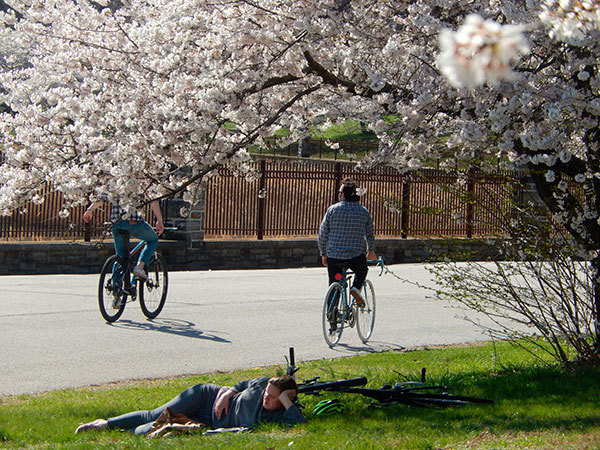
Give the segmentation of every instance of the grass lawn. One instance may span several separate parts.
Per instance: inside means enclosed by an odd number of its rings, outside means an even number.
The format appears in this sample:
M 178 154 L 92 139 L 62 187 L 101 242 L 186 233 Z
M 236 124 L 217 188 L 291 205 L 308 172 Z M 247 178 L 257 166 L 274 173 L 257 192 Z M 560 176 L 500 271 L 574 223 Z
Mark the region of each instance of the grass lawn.
M 324 380 L 360 376 L 367 376 L 369 388 L 419 378 L 422 366 L 427 368 L 427 383 L 446 385 L 450 393 L 490 398 L 495 404 L 435 409 L 426 409 L 397 405 L 381 408 L 371 408 L 369 399 L 349 394 L 331 393 L 319 397 L 301 396 L 308 422 L 292 428 L 271 424 L 261 426 L 250 433 L 229 433 L 207 436 L 196 434 L 149 439 L 118 431 L 93 432 L 77 435 L 73 433 L 79 423 L 123 413 L 131 410 L 152 408 L 170 399 L 186 387 L 199 382 L 210 382 L 230 386 L 240 379 L 284 373 L 285 367 L 270 367 L 226 373 L 217 373 L 181 378 L 121 383 L 113 385 L 0 398 L 0 446 L 10 448 L 165 448 L 254 448 L 258 449 L 315 448 L 600 448 L 600 368 L 566 371 L 537 359 L 527 352 L 504 343 L 487 343 L 481 345 L 426 349 L 416 351 L 379 353 L 347 358 L 300 363 L 297 379 L 319 376 Z M 345 405 L 345 413 L 327 417 L 313 417 L 312 408 L 319 400 L 338 397 Z

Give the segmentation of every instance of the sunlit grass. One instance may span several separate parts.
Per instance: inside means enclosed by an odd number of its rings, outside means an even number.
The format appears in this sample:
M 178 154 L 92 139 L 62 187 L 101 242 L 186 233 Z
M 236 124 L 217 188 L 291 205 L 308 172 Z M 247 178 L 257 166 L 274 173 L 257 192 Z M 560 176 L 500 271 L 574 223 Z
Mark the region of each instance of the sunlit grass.
M 284 372 L 285 366 L 279 366 L 164 380 L 144 381 L 39 394 L 0 398 L 0 446 L 12 448 L 32 447 L 73 448 L 163 448 L 216 448 L 437 448 L 446 447 L 515 448 L 600 448 L 600 369 L 566 371 L 519 348 L 503 343 L 488 343 L 483 345 L 429 349 L 406 352 L 386 352 L 333 360 L 327 359 L 300 363 L 301 369 L 296 375 L 298 379 L 320 376 L 323 380 L 367 376 L 369 388 L 402 381 L 418 381 L 425 366 L 427 383 L 445 385 L 450 393 L 490 398 L 495 404 L 439 409 L 423 409 L 405 406 L 371 407 L 371 399 L 349 394 L 331 393 L 318 397 L 302 396 L 307 423 L 291 428 L 271 424 L 262 426 L 250 433 L 215 435 L 211 436 L 191 435 L 160 438 L 153 440 L 118 431 L 98 432 L 74 435 L 73 431 L 79 423 L 123 413 L 131 410 L 152 408 L 168 400 L 192 384 L 203 382 L 231 385 L 241 379 Z M 344 404 L 344 414 L 327 417 L 313 417 L 312 408 L 321 399 L 338 397 Z

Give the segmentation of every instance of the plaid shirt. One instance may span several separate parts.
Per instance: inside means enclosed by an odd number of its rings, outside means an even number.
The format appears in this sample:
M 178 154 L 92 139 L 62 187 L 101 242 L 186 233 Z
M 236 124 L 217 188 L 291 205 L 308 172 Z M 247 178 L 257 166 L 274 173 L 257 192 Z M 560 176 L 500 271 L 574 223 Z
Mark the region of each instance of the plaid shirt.
M 357 202 L 342 200 L 328 208 L 319 229 L 318 244 L 321 255 L 331 258 L 344 260 L 353 258 L 374 249 L 374 231 L 372 218 L 368 210 Z
M 137 211 L 129 212 L 121 207 L 119 199 L 111 203 L 111 207 L 110 220 L 114 223 L 120 221 L 132 221 L 141 222 L 145 220 L 143 215 Z

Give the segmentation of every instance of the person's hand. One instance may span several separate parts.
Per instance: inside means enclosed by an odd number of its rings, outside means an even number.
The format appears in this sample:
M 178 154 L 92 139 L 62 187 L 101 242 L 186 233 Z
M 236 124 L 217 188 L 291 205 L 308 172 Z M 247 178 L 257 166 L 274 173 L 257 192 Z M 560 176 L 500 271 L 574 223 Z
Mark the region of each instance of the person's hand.
M 377 259 L 377 257 L 374 251 L 372 250 L 368 252 L 367 256 L 367 260 L 370 261 L 376 261 Z
M 215 416 L 219 421 L 223 413 L 227 416 L 229 409 L 229 400 L 230 396 L 229 393 L 230 389 L 226 387 L 222 387 L 217 395 L 213 408 Z M 235 392 L 231 391 L 232 395 Z
M 327 266 L 327 256 L 322 256 L 322 262 L 323 266 Z
M 164 229 L 164 225 L 162 220 L 160 219 L 156 221 L 156 227 L 155 225 L 157 235 L 159 236 L 163 233 Z
M 86 223 L 88 223 L 90 220 L 92 216 L 92 211 L 86 210 L 83 215 L 83 221 Z
M 289 390 L 282 391 L 279 396 L 279 399 L 283 406 L 287 409 L 293 404 L 293 400 L 296 396 L 298 392 L 294 389 L 287 389 Z

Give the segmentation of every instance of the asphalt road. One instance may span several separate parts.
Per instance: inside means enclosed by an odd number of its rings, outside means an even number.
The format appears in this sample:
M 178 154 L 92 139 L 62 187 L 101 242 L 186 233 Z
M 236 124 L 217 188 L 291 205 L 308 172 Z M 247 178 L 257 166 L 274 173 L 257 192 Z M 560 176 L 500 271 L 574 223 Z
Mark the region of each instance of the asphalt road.
M 377 278 L 377 270 L 372 268 L 369 276 L 376 288 L 377 312 L 374 333 L 368 345 L 363 345 L 354 329 L 346 330 L 339 345 L 330 349 L 324 341 L 321 329 L 321 309 L 327 281 L 326 268 L 302 269 L 182 272 L 171 272 L 167 304 L 159 317 L 151 322 L 143 316 L 137 303 L 129 304 L 120 320 L 108 325 L 100 315 L 97 304 L 97 275 L 0 276 L 0 351 L 3 359 L 0 368 L 0 396 L 33 393 L 126 380 L 222 371 L 276 364 L 284 365 L 289 346 L 295 347 L 297 361 L 339 357 L 365 352 L 396 350 L 418 346 L 470 342 L 487 339 L 474 326 L 460 318 L 460 313 L 444 304 L 430 299 L 427 291 L 402 282 L 388 274 Z M 390 266 L 397 275 L 431 285 L 429 274 L 421 264 Z

